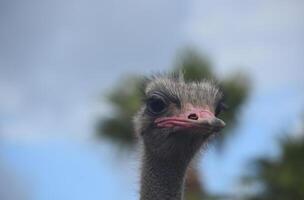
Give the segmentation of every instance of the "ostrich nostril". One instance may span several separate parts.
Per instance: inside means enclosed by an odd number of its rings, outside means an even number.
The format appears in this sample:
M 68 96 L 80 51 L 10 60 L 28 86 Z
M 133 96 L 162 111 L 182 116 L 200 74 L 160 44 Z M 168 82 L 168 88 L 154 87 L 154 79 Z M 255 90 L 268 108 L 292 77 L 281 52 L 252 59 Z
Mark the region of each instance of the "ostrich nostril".
M 199 118 L 197 114 L 193 113 L 192 113 L 188 115 L 188 119 L 194 120 L 198 120 L 198 118 Z

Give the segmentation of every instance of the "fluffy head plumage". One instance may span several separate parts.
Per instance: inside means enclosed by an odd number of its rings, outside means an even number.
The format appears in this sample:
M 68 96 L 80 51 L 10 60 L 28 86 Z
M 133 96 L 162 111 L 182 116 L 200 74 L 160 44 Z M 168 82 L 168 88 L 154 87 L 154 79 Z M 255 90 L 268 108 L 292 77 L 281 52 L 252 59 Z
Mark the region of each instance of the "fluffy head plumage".
M 189 151 L 195 151 L 214 131 L 210 129 L 209 131 L 202 130 L 201 128 L 191 129 L 186 129 L 172 125 L 167 127 L 158 127 L 156 121 L 157 119 L 175 116 L 180 116 L 187 112 L 190 107 L 200 108 L 205 109 L 212 114 L 214 114 L 223 96 L 221 91 L 215 82 L 215 81 L 204 80 L 199 82 L 186 82 L 183 77 L 182 73 L 177 74 L 171 74 L 167 75 L 163 74 L 158 74 L 146 79 L 146 82 L 144 90 L 144 103 L 140 110 L 134 118 L 135 129 L 138 136 L 143 138 L 143 141 L 149 149 L 160 155 L 165 156 L 177 151 L 178 149 L 185 148 Z M 151 104 L 153 106 L 161 112 L 155 113 L 150 111 Z M 160 99 L 158 103 L 153 100 L 154 98 Z M 153 102 L 155 105 L 150 103 L 152 98 Z

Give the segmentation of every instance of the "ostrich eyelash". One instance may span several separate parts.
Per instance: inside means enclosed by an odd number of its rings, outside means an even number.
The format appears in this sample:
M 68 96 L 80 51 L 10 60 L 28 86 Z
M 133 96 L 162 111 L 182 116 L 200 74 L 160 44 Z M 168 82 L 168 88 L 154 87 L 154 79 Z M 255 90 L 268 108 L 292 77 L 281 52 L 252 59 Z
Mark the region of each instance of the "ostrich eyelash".
M 168 102 L 171 102 L 175 104 L 180 105 L 180 100 L 176 97 L 165 94 L 161 92 L 152 92 L 151 94 L 147 95 L 142 98 L 143 102 L 147 103 L 149 100 L 150 99 L 154 96 L 158 97 L 156 96 L 158 96 Z

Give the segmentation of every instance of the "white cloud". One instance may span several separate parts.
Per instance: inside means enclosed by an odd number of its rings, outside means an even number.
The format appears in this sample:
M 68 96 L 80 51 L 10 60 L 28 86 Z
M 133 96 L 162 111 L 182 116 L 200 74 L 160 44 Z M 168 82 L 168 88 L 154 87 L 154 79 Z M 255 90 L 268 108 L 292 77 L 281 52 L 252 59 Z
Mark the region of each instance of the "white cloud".
M 302 22 L 304 5 L 303 1 L 272 1 L 228 1 L 224 3 L 217 1 L 207 2 L 195 1 L 193 14 L 189 16 L 188 23 L 186 27 L 189 40 L 208 50 L 216 64 L 220 75 L 228 74 L 236 69 L 240 67 L 244 70 L 249 72 L 257 86 L 261 88 L 273 88 L 279 85 L 301 85 L 304 89 L 304 81 L 303 77 L 304 71 L 304 59 L 302 55 L 304 51 L 303 43 L 304 25 Z
M 0 73 L 1 85 L 0 113 L 2 138 L 21 140 L 32 140 L 36 138 L 48 138 L 54 136 L 86 135 L 92 133 L 92 125 L 94 118 L 92 111 L 97 98 L 111 89 L 115 81 L 127 73 L 143 73 L 149 71 L 166 68 L 174 56 L 177 47 L 182 41 L 181 30 L 188 4 L 183 1 L 162 1 L 144 2 L 139 0 L 122 2 L 118 1 L 102 1 L 94 0 L 86 1 L 54 0 L 35 1 L 31 0 L 26 2 L 19 2 L 11 1 L 1 2 L 0 35 Z M 104 111 L 106 106 L 102 105 Z

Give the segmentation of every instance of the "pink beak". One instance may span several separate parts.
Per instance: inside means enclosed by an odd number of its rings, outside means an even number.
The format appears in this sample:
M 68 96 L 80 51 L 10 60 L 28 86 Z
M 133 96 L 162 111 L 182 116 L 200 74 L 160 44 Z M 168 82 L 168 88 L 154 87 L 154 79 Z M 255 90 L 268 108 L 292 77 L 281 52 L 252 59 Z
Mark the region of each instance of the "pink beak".
M 196 108 L 191 106 L 186 112 L 176 116 L 166 117 L 157 118 L 154 123 L 158 126 L 156 127 L 169 128 L 175 127 L 188 128 L 199 128 L 218 131 L 224 127 L 225 125 L 224 121 L 216 117 L 215 117 L 213 113 L 207 109 L 203 108 Z

